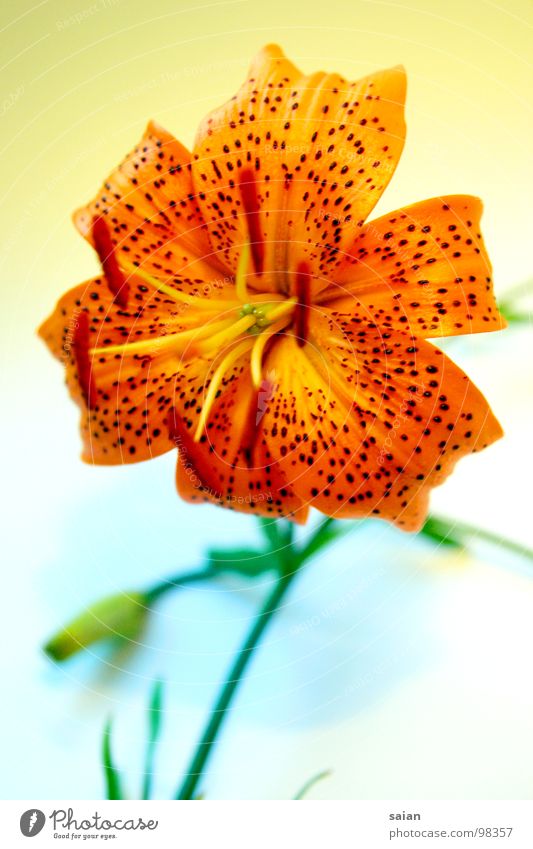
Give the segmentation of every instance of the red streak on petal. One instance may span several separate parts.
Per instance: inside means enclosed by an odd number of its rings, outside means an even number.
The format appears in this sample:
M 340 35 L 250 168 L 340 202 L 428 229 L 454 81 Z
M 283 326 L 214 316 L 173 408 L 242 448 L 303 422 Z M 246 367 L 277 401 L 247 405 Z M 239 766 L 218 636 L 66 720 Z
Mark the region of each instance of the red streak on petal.
M 240 173 L 239 184 L 244 210 L 246 217 L 248 230 L 250 241 L 250 246 L 255 270 L 258 275 L 262 275 L 264 268 L 264 243 L 261 230 L 259 213 L 260 207 L 255 177 L 252 169 L 243 169 Z
M 205 457 L 205 447 L 200 444 L 195 443 L 191 434 L 176 410 L 172 408 L 169 412 L 167 422 L 170 438 L 179 452 L 178 462 L 182 464 L 184 471 L 190 478 L 193 485 L 206 491 L 212 496 L 222 501 L 223 496 L 212 468 L 209 463 L 209 459 Z
M 128 299 L 129 289 L 129 285 L 126 281 L 117 261 L 115 251 L 107 225 L 102 217 L 98 216 L 93 219 L 92 234 L 96 251 L 100 260 L 109 289 L 114 296 L 115 301 L 121 308 L 126 308 Z
M 78 381 L 85 401 L 89 409 L 93 409 L 97 399 L 97 393 L 89 353 L 89 317 L 87 312 L 82 311 L 77 318 L 77 325 L 74 333 L 73 344 L 74 357 L 78 373 Z
M 308 337 L 309 327 L 310 295 L 310 285 L 311 277 L 309 267 L 306 262 L 302 262 L 297 266 L 296 277 L 296 292 L 297 302 L 294 313 L 295 316 L 294 321 L 297 342 L 300 347 L 304 346 Z
M 253 469 L 255 461 L 254 457 L 256 444 L 259 433 L 258 425 L 260 420 L 259 401 L 259 392 L 255 389 L 251 395 L 241 439 L 241 443 L 242 453 L 246 464 L 249 469 Z

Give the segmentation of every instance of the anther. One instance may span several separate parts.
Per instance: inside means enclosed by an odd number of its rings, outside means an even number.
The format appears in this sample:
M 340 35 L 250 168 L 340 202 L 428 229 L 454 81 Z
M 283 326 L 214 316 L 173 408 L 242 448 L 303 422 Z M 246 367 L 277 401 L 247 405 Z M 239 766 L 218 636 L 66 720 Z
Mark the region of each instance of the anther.
M 117 261 L 115 253 L 115 249 L 106 223 L 100 215 L 93 219 L 92 232 L 95 248 L 102 266 L 103 271 L 109 288 L 114 297 L 115 302 L 121 307 L 125 309 L 127 305 L 129 290 L 129 285 L 126 281 Z
M 264 265 L 264 244 L 259 215 L 260 207 L 255 177 L 252 169 L 244 169 L 240 172 L 239 185 L 243 205 L 247 223 L 250 245 L 255 273 L 260 276 L 263 273 Z
M 294 323 L 297 343 L 300 347 L 304 346 L 308 338 L 309 324 L 310 296 L 310 289 L 311 275 L 307 263 L 301 262 L 298 266 L 296 272 L 296 295 L 297 301 L 294 312 Z
M 209 494 L 221 502 L 224 500 L 217 477 L 209 463 L 204 460 L 202 452 L 198 451 L 193 438 L 177 410 L 174 408 L 169 411 L 167 422 L 170 439 L 178 450 L 178 461 L 190 477 L 195 477 L 198 482 L 196 488 Z M 195 473 L 191 476 L 190 471 Z
M 94 379 L 89 351 L 89 318 L 87 312 L 82 311 L 77 318 L 77 325 L 74 333 L 73 344 L 73 350 L 75 362 L 78 373 L 78 381 L 86 404 L 89 409 L 93 409 L 96 402 L 97 396 L 96 385 Z
M 255 306 L 251 304 L 244 304 L 239 313 L 241 318 L 248 316 L 255 318 L 255 323 L 249 327 L 248 327 L 246 332 L 253 334 L 261 331 L 270 325 L 270 321 L 268 316 L 268 312 L 263 308 L 259 306 Z

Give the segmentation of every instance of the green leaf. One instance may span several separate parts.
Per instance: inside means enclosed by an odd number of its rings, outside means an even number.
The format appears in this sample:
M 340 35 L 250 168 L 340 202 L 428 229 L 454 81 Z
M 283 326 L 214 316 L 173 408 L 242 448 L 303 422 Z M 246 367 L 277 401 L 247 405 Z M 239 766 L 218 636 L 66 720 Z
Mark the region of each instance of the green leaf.
M 430 516 L 419 533 L 448 548 L 461 549 L 465 547 L 461 540 L 457 531 L 452 523 L 436 517 Z
M 530 323 L 531 317 L 527 311 L 523 313 L 517 305 L 533 292 L 533 278 L 521 282 L 508 289 L 500 299 L 498 304 L 500 312 L 510 323 Z
M 314 776 L 307 781 L 293 798 L 296 800 L 302 800 L 315 785 L 319 782 L 331 776 L 332 773 L 331 770 L 324 770 Z
M 151 798 L 152 783 L 154 771 L 154 763 L 157 744 L 161 732 L 163 713 L 163 697 L 164 685 L 162 681 L 158 680 L 154 684 L 148 709 L 148 732 L 145 761 L 143 786 L 141 798 L 147 800 Z
M 112 723 L 110 718 L 106 724 L 104 730 L 102 749 L 102 760 L 106 791 L 106 799 L 111 800 L 121 800 L 125 798 L 122 791 L 122 784 L 120 774 L 114 764 L 111 749 L 111 737 Z
M 208 554 L 209 568 L 221 572 L 232 572 L 248 577 L 255 577 L 261 574 L 278 569 L 278 561 L 275 555 L 271 552 L 253 548 L 237 548 L 233 549 L 209 549 Z
M 518 310 L 512 306 L 500 306 L 500 312 L 510 325 L 515 324 L 520 324 L 529 325 L 532 321 L 532 315 L 526 311 L 522 311 Z
M 533 549 L 505 537 L 498 533 L 457 520 L 449 520 L 444 517 L 431 516 L 429 530 L 454 541 L 457 546 L 466 547 L 479 542 L 487 543 L 510 552 L 533 562 Z M 424 526 L 422 532 L 426 531 Z
M 63 661 L 85 648 L 100 640 L 111 638 L 130 641 L 135 641 L 140 636 L 149 612 L 147 599 L 143 593 L 135 592 L 123 592 L 97 601 L 65 626 L 45 644 L 44 650 L 54 661 Z

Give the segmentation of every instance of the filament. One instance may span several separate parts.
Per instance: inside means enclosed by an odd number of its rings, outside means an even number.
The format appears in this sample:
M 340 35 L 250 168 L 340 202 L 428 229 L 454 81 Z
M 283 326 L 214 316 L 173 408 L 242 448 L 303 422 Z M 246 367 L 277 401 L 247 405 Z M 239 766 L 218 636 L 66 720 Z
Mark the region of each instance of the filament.
M 253 344 L 253 339 L 245 339 L 238 344 L 224 357 L 214 373 L 207 391 L 198 422 L 193 441 L 198 442 L 201 437 L 210 412 L 222 381 L 226 372 L 240 356 L 250 349 Z

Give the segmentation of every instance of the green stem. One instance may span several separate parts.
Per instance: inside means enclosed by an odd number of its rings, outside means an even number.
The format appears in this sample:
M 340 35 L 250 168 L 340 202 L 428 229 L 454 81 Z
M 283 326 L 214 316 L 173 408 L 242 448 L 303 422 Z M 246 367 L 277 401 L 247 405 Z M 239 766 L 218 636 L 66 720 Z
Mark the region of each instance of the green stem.
M 179 573 L 156 584 L 144 592 L 144 594 L 149 606 L 156 601 L 167 592 L 188 584 L 201 581 L 209 580 L 220 575 L 220 570 L 205 568 L 206 569 L 185 573 Z
M 218 734 L 247 668 L 262 637 L 270 622 L 277 611 L 298 569 L 294 568 L 290 573 L 284 573 L 278 576 L 272 590 L 254 620 L 253 624 L 236 656 L 212 711 L 182 784 L 175 798 L 182 800 L 194 799 L 196 789 L 200 781 Z

